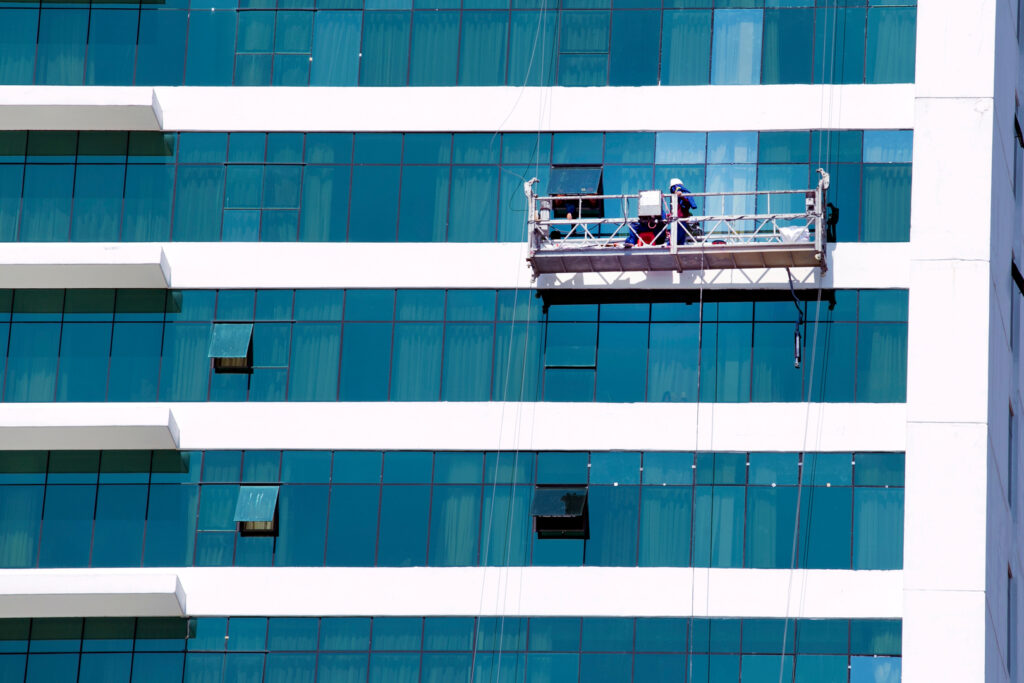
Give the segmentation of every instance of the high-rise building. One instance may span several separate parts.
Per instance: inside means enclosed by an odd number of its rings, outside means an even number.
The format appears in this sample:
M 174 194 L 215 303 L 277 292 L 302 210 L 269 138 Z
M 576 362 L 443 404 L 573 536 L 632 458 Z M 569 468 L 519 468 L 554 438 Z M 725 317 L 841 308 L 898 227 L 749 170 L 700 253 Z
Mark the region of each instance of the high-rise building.
M 168 0 L 64 3 L 47 0 L 0 5 L 0 614 L 0 683 L 370 683 L 527 682 L 904 683 L 1020 681 L 1020 462 L 1021 230 L 1021 5 L 1010 0 Z M 637 192 L 650 190 L 668 213 L 692 199 L 694 221 L 654 216 L 655 236 L 644 234 Z

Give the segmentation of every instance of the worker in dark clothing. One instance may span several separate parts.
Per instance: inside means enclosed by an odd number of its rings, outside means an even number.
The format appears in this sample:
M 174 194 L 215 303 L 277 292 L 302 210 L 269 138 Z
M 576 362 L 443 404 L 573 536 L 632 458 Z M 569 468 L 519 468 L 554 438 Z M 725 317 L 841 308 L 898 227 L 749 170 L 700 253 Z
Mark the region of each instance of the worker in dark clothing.
M 679 178 L 671 178 L 669 192 L 677 197 L 677 212 L 675 218 L 688 218 L 692 216 L 692 210 L 698 208 L 690 192 Z M 676 243 L 683 246 L 691 239 L 690 235 L 696 236 L 701 234 L 698 224 L 692 224 L 676 223 Z

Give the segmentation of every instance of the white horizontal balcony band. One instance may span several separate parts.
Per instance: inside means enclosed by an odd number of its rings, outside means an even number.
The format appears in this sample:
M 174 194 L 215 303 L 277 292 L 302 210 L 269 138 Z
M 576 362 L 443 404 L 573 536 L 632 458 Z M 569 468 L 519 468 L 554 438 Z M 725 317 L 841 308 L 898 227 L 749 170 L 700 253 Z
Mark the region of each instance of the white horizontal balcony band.
M 152 403 L 67 404 L 53 403 L 6 403 L 0 407 L 0 448 L 8 450 L 145 449 L 176 449 L 178 440 L 178 428 L 168 406 Z
M 0 288 L 167 288 L 170 283 L 169 265 L 159 244 L 79 243 L 10 243 L 0 248 Z
M 526 260 L 527 250 L 524 243 L 387 243 L 169 243 L 153 244 L 89 243 L 81 244 L 9 243 L 0 250 L 0 288 L 139 288 L 425 288 L 654 289 L 788 289 L 785 269 L 759 269 L 640 273 L 590 273 L 543 275 L 535 281 Z M 910 245 L 906 243 L 883 244 L 853 243 L 830 246 L 829 270 L 823 277 L 817 268 L 796 268 L 792 272 L 799 288 L 852 288 L 905 288 L 909 285 Z
M 84 86 L 10 86 L 0 86 L 0 129 L 11 130 L 160 130 L 159 108 L 152 88 L 109 86 L 98 87 Z
M 185 594 L 184 611 L 189 616 L 477 616 L 573 616 L 898 618 L 902 616 L 903 590 L 902 571 L 797 570 L 598 567 L 321 568 L 188 568 L 174 568 Z M 44 581 L 85 574 L 95 578 L 95 590 L 128 585 L 126 577 L 166 574 L 169 569 L 77 569 L 73 570 L 35 570 L 32 574 Z M 22 570 L 0 570 L 0 584 L 7 584 L 8 576 L 23 574 Z M 73 601 L 77 592 L 69 588 L 67 599 Z M 168 603 L 166 616 L 178 615 Z
M 332 402 L 221 403 L 199 402 L 195 403 L 64 403 L 0 404 L 0 441 L 5 449 L 324 449 L 413 450 L 657 450 L 667 451 L 903 451 L 906 444 L 906 404 L 796 403 L 671 403 Z
M 644 130 L 697 131 L 913 128 L 914 116 L 914 84 L 856 84 L 850 85 L 647 86 L 641 87 L 458 87 L 375 88 L 367 87 L 208 87 L 0 86 L 0 129 L 68 129 L 200 131 L 538 131 L 625 131 Z
M 184 616 L 185 593 L 175 574 L 165 569 L 154 572 L 139 572 L 111 570 L 103 571 L 70 569 L 56 572 L 45 571 L 0 570 L 0 614 L 4 618 L 29 617 L 159 616 Z

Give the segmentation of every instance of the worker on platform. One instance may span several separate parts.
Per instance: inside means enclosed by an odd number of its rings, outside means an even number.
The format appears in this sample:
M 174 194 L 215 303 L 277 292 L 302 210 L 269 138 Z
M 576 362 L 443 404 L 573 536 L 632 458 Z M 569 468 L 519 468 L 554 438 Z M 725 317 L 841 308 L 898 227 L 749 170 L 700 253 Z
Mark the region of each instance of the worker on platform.
M 669 192 L 677 197 L 677 211 L 675 219 L 692 217 L 692 210 L 698 208 L 690 192 L 679 178 L 671 178 Z M 688 224 L 676 222 L 676 244 L 681 245 L 686 244 L 694 236 L 701 234 L 698 224 Z

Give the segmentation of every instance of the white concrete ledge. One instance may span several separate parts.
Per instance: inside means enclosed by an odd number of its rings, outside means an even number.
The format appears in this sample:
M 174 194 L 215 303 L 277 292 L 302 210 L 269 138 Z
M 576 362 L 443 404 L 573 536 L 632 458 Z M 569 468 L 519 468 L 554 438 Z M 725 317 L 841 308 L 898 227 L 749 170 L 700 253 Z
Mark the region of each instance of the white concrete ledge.
M 159 244 L 79 243 L 11 243 L 0 246 L 0 288 L 167 288 L 170 280 L 170 267 Z
M 153 403 L 7 403 L 0 406 L 0 443 L 5 450 L 29 449 L 34 450 L 91 449 L 176 449 L 178 440 L 178 428 L 173 416 L 167 406 Z
M 612 131 L 661 130 L 678 131 L 854 129 L 912 128 L 914 120 L 914 84 L 856 84 L 848 85 L 654 86 L 632 87 L 459 87 L 374 88 L 370 87 L 218 87 L 0 86 L 0 129 L 85 130 L 254 131 L 538 131 Z M 630 101 L 644 106 L 623 106 Z
M 653 289 L 788 289 L 785 269 L 732 270 L 643 273 L 592 273 L 569 275 L 543 275 L 535 281 L 526 260 L 527 250 L 525 243 L 171 243 L 13 243 L 0 246 L 0 288 L 131 288 L 428 288 Z M 792 271 L 800 288 L 863 288 L 904 288 L 909 285 L 910 245 L 906 243 L 885 244 L 842 244 L 830 247 L 829 270 L 823 277 L 817 268 L 799 268 Z
M 0 130 L 160 130 L 158 107 L 152 88 L 109 86 L 0 86 Z
M 158 616 L 184 616 L 185 593 L 175 574 L 162 570 L 158 573 L 109 570 L 101 571 L 72 569 L 68 570 L 40 571 L 6 570 L 0 571 L 0 615 L 4 618 L 29 617 Z
M 189 616 L 363 616 L 368 615 L 477 616 L 575 616 L 897 618 L 902 617 L 903 592 L 902 571 L 718 569 L 608 567 L 414 568 L 188 568 L 174 568 L 184 593 L 183 611 Z M 11 587 L 0 600 L 19 599 L 17 616 L 175 615 L 166 569 L 80 569 L 72 570 L 35 570 L 27 580 L 21 570 L 0 571 L 0 585 Z M 110 601 L 105 611 L 83 613 L 83 593 L 91 599 L 104 594 Z M 39 585 L 46 598 L 36 604 L 26 603 L 29 588 Z M 96 600 L 88 609 L 104 609 Z M 43 592 L 54 587 L 64 594 Z

